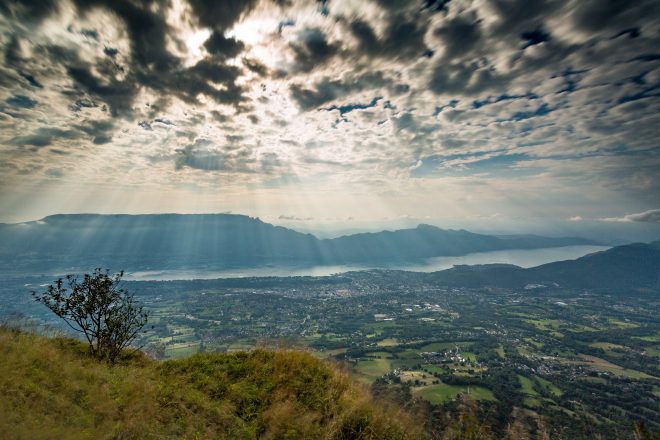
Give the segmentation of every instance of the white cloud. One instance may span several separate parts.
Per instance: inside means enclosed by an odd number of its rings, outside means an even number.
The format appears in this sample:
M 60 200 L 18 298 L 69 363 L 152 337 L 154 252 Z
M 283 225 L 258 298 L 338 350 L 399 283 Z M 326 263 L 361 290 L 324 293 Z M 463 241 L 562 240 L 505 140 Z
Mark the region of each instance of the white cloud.
M 612 222 L 639 222 L 656 223 L 660 224 L 660 209 L 655 209 L 649 210 L 639 213 L 627 214 L 621 217 L 614 217 L 600 219 L 603 221 Z

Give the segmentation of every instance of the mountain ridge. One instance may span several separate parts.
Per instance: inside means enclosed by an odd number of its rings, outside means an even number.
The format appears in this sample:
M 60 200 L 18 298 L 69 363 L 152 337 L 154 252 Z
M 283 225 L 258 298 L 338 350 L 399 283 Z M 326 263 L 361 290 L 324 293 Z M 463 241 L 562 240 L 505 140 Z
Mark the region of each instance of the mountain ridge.
M 477 252 L 514 249 L 530 249 L 576 245 L 594 245 L 594 241 L 573 237 L 544 237 L 532 235 L 504 236 L 485 235 L 463 230 L 442 229 L 433 225 L 421 224 L 414 228 L 361 233 L 321 239 L 313 235 L 265 222 L 258 218 L 237 214 L 169 214 L 55 214 L 36 221 L 13 224 L 0 224 L 0 267 L 7 266 L 25 270 L 43 270 L 59 266 L 68 267 L 86 265 L 90 260 L 99 265 L 119 266 L 132 270 L 143 268 L 228 267 L 257 267 L 271 265 L 314 265 L 355 263 L 370 264 L 412 262 L 438 256 L 459 256 Z
M 553 262 L 530 268 L 525 268 L 509 265 L 456 266 L 451 269 L 435 272 L 431 275 L 435 281 L 449 285 L 474 287 L 493 286 L 512 288 L 523 288 L 529 285 L 555 285 L 563 287 L 583 288 L 618 289 L 643 288 L 660 289 L 660 240 L 649 243 L 635 243 L 614 247 L 607 250 L 592 253 L 576 259 Z

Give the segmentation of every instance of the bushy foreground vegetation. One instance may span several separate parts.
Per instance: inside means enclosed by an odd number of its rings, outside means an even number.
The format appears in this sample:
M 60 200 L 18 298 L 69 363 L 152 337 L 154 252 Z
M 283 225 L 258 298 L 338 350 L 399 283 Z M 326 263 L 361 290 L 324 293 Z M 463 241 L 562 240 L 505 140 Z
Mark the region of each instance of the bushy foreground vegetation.
M 305 352 L 259 350 L 229 354 L 200 354 L 184 359 L 161 362 L 154 361 L 139 353 L 125 356 L 114 365 L 90 357 L 84 343 L 63 337 L 47 338 L 7 328 L 0 329 L 0 439 L 105 439 L 178 438 L 201 439 L 211 438 L 244 439 L 256 438 L 273 439 L 299 438 L 320 439 L 413 439 L 425 437 L 408 413 L 374 401 L 368 390 L 352 382 L 347 374 Z
M 148 313 L 135 300 L 133 295 L 119 286 L 124 271 L 111 276 L 108 270 L 98 268 L 91 274 L 85 274 L 81 281 L 74 275 L 66 275 L 68 289 L 62 277 L 50 284 L 43 293 L 32 292 L 34 299 L 47 307 L 73 330 L 84 336 L 88 343 L 89 352 L 98 358 L 114 362 L 136 337 L 148 320 Z

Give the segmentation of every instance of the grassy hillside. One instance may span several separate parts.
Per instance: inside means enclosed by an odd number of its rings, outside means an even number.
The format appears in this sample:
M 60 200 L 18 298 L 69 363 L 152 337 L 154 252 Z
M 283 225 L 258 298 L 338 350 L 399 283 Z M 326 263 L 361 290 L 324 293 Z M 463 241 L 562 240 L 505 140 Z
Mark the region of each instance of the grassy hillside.
M 47 338 L 0 327 L 0 438 L 5 439 L 168 439 L 205 439 L 209 438 L 246 439 L 256 438 L 273 439 L 299 438 L 320 439 L 414 439 L 424 437 L 410 416 L 394 408 L 374 402 L 367 390 L 351 381 L 346 373 L 303 352 L 258 350 L 248 353 L 220 354 L 200 354 L 185 359 L 163 362 L 153 361 L 140 354 L 128 358 L 113 366 L 90 359 L 85 353 L 85 346 L 75 340 L 62 338 Z

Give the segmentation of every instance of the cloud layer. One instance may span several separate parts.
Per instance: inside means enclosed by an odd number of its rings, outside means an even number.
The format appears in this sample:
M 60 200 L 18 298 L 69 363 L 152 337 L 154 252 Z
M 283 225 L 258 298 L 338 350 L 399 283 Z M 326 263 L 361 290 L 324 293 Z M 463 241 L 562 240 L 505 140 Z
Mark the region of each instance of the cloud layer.
M 45 0 L 38 2 L 20 0 L 0 3 L 0 207 L 31 217 L 55 211 L 224 210 L 300 218 L 319 218 L 337 212 L 339 217 L 403 216 L 440 218 L 448 214 L 486 218 L 496 213 L 543 218 L 612 218 L 621 212 L 641 212 L 651 220 L 660 201 L 660 4 L 656 1 L 453 0 L 449 1 L 329 0 Z M 44 201 L 67 200 L 65 205 Z

